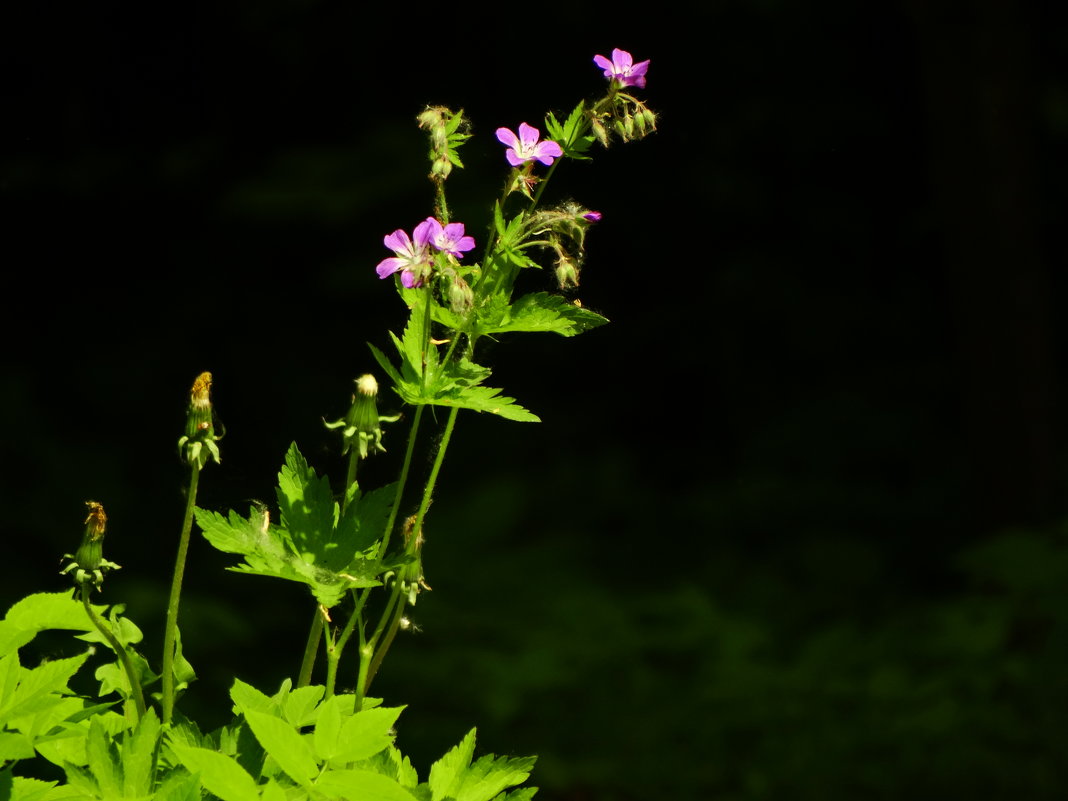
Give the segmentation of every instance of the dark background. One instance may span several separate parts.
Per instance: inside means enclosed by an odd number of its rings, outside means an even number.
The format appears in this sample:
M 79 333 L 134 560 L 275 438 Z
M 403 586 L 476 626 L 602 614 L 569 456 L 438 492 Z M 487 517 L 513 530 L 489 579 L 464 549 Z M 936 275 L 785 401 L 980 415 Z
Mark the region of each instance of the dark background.
M 538 426 L 463 414 L 426 532 L 427 593 L 413 612 L 423 632 L 397 642 L 374 692 L 406 705 L 397 740 L 422 771 L 475 724 L 485 751 L 541 754 L 535 780 L 547 800 L 1013 797 L 1064 797 L 1068 559 L 1064 552 L 1063 301 L 1068 15 L 1059 3 L 736 0 L 701 4 L 458 7 L 265 1 L 204 5 L 54 5 L 2 12 L 3 147 L 0 158 L 6 284 L 1 606 L 30 592 L 62 590 L 58 557 L 76 548 L 87 498 L 104 502 L 110 517 L 106 556 L 122 564 L 99 597 L 127 604 L 155 665 L 180 517 L 184 472 L 175 455 L 189 383 L 202 369 L 214 372 L 224 463 L 204 472 L 199 504 L 220 509 L 270 497 L 286 446 L 295 439 L 318 470 L 342 476 L 336 440 L 319 422 L 344 413 L 353 377 L 374 367 L 365 344 L 403 326 L 403 309 L 391 287 L 374 276 L 384 234 L 426 217 L 433 198 L 415 115 L 428 103 L 466 109 L 476 133 L 449 185 L 454 213 L 480 241 L 507 166 L 492 130 L 568 110 L 605 87 L 591 56 L 619 46 L 653 62 L 643 96 L 662 116 L 655 136 L 560 168 L 548 194 L 600 210 L 578 298 L 613 322 L 580 338 L 506 337 L 483 353 L 496 383 L 545 420 Z M 182 704 L 208 726 L 224 722 L 234 674 L 268 691 L 296 672 L 311 605 L 301 587 L 223 572 L 230 560 L 194 539 L 182 620 L 186 651 L 201 677 Z M 405 439 L 397 428 L 362 476 L 369 485 L 390 481 Z M 550 287 L 549 274 L 527 276 L 529 289 Z

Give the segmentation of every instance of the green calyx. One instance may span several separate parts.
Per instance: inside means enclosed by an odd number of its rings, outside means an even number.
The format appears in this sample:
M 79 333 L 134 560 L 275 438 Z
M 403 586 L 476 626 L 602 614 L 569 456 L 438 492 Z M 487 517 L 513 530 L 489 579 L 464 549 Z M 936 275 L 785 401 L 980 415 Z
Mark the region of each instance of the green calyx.
M 78 587 L 87 586 L 91 589 L 99 589 L 107 572 L 113 569 L 120 569 L 120 566 L 103 558 L 102 548 L 107 519 L 103 506 L 94 500 L 86 503 L 89 510 L 81 543 L 74 556 L 65 553 L 64 558 L 72 561 L 60 571 L 61 575 L 70 574 Z
M 401 415 L 383 416 L 379 415 L 376 402 L 378 387 L 376 379 L 370 373 L 355 379 L 356 388 L 349 411 L 343 419 L 332 422 L 323 422 L 328 429 L 342 429 L 343 445 L 342 453 L 348 453 L 354 446 L 362 460 L 372 454 L 386 451 L 381 442 L 383 434 L 381 427 L 382 422 L 395 422 Z
M 212 376 L 210 372 L 204 372 L 197 377 L 191 389 L 185 432 L 178 442 L 179 453 L 186 463 L 202 469 L 210 459 L 221 464 L 221 457 L 217 442 L 223 435 L 216 435 L 214 428 L 214 412 L 210 398 Z

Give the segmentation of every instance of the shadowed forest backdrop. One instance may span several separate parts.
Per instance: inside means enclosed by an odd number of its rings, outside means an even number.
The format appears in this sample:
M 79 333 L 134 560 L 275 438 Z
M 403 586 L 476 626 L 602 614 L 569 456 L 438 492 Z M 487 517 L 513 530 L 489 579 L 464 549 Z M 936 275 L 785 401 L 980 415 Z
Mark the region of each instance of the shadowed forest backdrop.
M 353 377 L 375 368 L 365 342 L 383 345 L 404 319 L 397 295 L 374 275 L 386 232 L 411 227 L 431 211 L 425 141 L 413 118 L 427 103 L 465 108 L 476 133 L 449 185 L 454 214 L 480 242 L 506 166 L 493 130 L 563 112 L 605 88 L 591 57 L 619 46 L 652 63 L 643 97 L 662 115 L 657 135 L 560 168 L 549 192 L 601 211 L 577 297 L 613 323 L 577 338 L 503 339 L 488 352 L 495 383 L 545 420 L 537 426 L 462 414 L 427 530 L 425 566 L 431 586 L 412 616 L 422 630 L 394 646 L 374 692 L 406 705 L 398 740 L 421 768 L 474 724 L 487 751 L 541 754 L 535 778 L 545 800 L 734 799 L 1064 798 L 1068 702 L 1068 624 L 1062 308 L 1068 126 L 1068 11 L 1053 3 L 730 0 L 625 13 L 595 4 L 470 12 L 418 6 L 380 10 L 322 0 L 271 0 L 179 8 L 90 4 L 3 11 L 4 141 L 0 159 L 7 289 L 3 398 L 3 609 L 28 592 L 62 589 L 58 558 L 77 547 L 86 499 L 102 501 L 110 516 L 106 555 L 124 566 L 107 583 L 100 601 L 126 604 L 158 655 L 185 480 L 175 452 L 189 384 L 202 369 L 214 372 L 224 463 L 205 470 L 199 505 L 220 509 L 270 497 L 285 450 L 294 439 L 318 470 L 343 475 L 336 437 L 321 425 L 346 411 Z M 301 588 L 223 572 L 231 561 L 194 539 L 182 616 L 186 652 L 200 676 L 182 704 L 209 726 L 223 722 L 232 675 L 268 690 L 296 672 L 312 602 Z M 404 438 L 387 431 L 388 454 L 361 468 L 369 485 L 391 481 Z

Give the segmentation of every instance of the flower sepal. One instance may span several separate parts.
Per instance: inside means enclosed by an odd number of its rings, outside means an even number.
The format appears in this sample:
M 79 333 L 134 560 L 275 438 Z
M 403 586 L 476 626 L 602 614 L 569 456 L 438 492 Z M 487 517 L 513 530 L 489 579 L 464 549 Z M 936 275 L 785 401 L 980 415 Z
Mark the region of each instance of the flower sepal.
M 102 504 L 90 500 L 86 504 L 89 510 L 85 523 L 85 528 L 80 546 L 74 555 L 65 554 L 64 558 L 71 561 L 60 571 L 61 575 L 71 575 L 77 588 L 86 587 L 90 590 L 100 588 L 108 571 L 122 567 L 103 558 L 102 546 L 106 527 L 107 517 Z
M 222 434 L 215 435 L 215 417 L 210 395 L 213 375 L 209 372 L 203 372 L 195 380 L 190 392 L 190 401 L 188 406 L 185 432 L 178 442 L 179 452 L 184 462 L 202 469 L 210 460 L 221 464 L 221 455 L 216 442 L 222 438 Z
M 345 417 L 333 422 L 323 422 L 327 429 L 341 429 L 343 444 L 342 455 L 355 448 L 362 460 L 377 452 L 386 452 L 381 442 L 383 434 L 381 427 L 382 422 L 394 422 L 400 419 L 400 414 L 389 416 L 379 415 L 376 402 L 378 383 L 372 374 L 365 374 L 354 380 L 356 390 L 352 397 L 352 403 Z

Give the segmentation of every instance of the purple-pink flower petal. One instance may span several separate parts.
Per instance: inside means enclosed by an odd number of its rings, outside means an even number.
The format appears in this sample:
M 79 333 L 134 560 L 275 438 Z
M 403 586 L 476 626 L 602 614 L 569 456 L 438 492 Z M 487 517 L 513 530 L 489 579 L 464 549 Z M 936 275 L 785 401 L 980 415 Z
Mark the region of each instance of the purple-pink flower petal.
M 612 61 L 601 55 L 594 56 L 594 63 L 604 71 L 604 76 L 610 80 L 618 82 L 620 86 L 636 86 L 643 89 L 647 83 L 645 77 L 651 60 L 647 60 L 634 64 L 632 55 L 628 52 L 615 47 L 612 52 Z
M 519 125 L 519 135 L 506 128 L 498 128 L 496 132 L 497 139 L 507 146 L 506 158 L 512 166 L 517 167 L 526 162 L 536 160 L 546 165 L 551 165 L 554 159 L 562 156 L 563 152 L 559 144 L 551 140 L 539 141 L 540 133 L 538 129 L 524 122 Z
M 475 248 L 475 240 L 469 236 L 465 236 L 465 226 L 461 223 L 450 223 L 444 226 L 433 217 L 428 217 L 424 223 L 428 226 L 429 238 L 429 243 L 437 250 L 448 253 L 459 259 L 463 257 L 463 252 Z
M 429 227 L 423 222 L 414 229 L 414 240 L 402 229 L 398 229 L 384 237 L 383 241 L 386 247 L 394 252 L 394 256 L 382 260 L 376 267 L 376 271 L 381 279 L 400 271 L 402 284 L 410 288 L 421 284 L 421 277 L 429 272 L 431 265 L 428 250 Z

